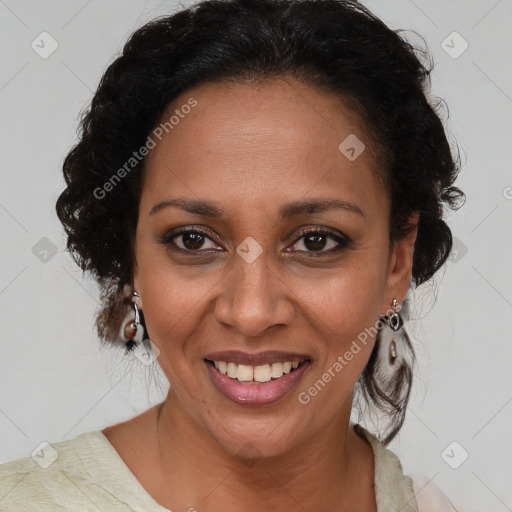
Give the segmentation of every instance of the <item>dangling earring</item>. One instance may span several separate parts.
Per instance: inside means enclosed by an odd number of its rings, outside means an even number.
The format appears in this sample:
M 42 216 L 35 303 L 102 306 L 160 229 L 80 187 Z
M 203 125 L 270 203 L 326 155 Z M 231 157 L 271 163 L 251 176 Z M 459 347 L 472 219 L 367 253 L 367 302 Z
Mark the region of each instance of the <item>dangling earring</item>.
M 393 307 L 394 311 L 390 316 L 380 316 L 387 324 L 391 329 L 395 333 L 400 330 L 404 323 L 402 318 L 398 311 L 400 311 L 402 307 L 398 302 L 398 301 L 395 297 L 390 305 Z M 393 336 L 389 343 L 389 352 L 388 356 L 390 365 L 394 365 L 397 358 L 396 342 Z
M 401 306 L 398 302 L 396 298 L 392 300 L 391 306 L 396 310 L 389 316 L 382 316 L 382 317 L 393 331 L 396 332 L 403 326 L 403 320 L 401 316 L 398 311 L 401 311 Z
M 125 344 L 128 352 L 133 350 L 142 340 L 143 336 L 143 327 L 140 323 L 139 309 L 135 299 L 132 303 L 135 311 L 135 317 L 133 321 L 130 326 L 135 332 L 132 338 L 127 340 Z M 141 296 L 135 291 L 133 291 L 132 295 L 136 298 Z
M 389 355 L 390 364 L 393 365 L 395 362 L 397 357 L 396 346 L 395 340 L 393 339 L 390 344 Z

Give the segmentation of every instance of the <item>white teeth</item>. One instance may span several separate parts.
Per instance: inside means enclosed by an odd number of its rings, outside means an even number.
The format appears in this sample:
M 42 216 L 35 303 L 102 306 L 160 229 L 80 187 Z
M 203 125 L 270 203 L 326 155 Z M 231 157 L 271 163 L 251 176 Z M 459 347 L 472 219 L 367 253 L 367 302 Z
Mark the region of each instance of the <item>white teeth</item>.
M 273 378 L 276 379 L 281 377 L 285 374 L 289 373 L 292 369 L 296 369 L 300 364 L 298 361 L 290 362 L 268 364 L 256 366 L 237 364 L 232 362 L 218 361 L 214 361 L 215 368 L 216 368 L 222 373 L 231 378 L 236 379 L 241 382 L 248 382 L 252 381 L 264 383 L 269 381 Z
M 254 367 L 252 366 L 244 365 L 240 364 L 237 368 L 236 377 L 239 381 L 252 381 L 253 379 L 254 371 Z
M 235 363 L 229 362 L 231 363 L 227 363 L 227 373 L 228 377 L 232 378 L 236 378 L 237 376 L 237 366 Z
M 266 365 L 258 366 L 254 367 L 254 380 L 258 382 L 266 382 L 271 380 L 271 374 L 270 365 Z
M 281 363 L 273 363 L 270 368 L 271 368 L 271 377 L 274 378 L 278 378 L 282 376 L 283 374 L 283 367 Z

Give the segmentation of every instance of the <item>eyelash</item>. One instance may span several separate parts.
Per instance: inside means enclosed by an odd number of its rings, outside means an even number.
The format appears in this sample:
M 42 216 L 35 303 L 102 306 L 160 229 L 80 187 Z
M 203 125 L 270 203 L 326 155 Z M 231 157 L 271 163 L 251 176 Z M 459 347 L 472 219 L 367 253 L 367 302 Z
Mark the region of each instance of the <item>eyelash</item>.
M 327 236 L 333 239 L 339 244 L 336 248 L 326 251 L 322 250 L 318 251 L 298 251 L 310 255 L 309 257 L 318 257 L 324 255 L 329 255 L 340 251 L 351 246 L 351 240 L 345 236 L 340 236 L 333 229 L 322 227 L 324 228 L 317 228 L 303 229 L 296 235 L 295 242 L 291 245 L 295 245 L 303 238 L 305 238 L 309 235 L 317 234 Z M 213 251 L 218 252 L 216 249 L 198 250 L 183 249 L 175 245 L 172 240 L 182 235 L 191 233 L 204 235 L 212 241 L 216 243 L 212 238 L 209 232 L 199 228 L 185 229 L 168 233 L 156 242 L 163 245 L 170 251 L 192 254 L 199 254 L 202 252 Z M 168 247 L 172 244 L 174 247 Z

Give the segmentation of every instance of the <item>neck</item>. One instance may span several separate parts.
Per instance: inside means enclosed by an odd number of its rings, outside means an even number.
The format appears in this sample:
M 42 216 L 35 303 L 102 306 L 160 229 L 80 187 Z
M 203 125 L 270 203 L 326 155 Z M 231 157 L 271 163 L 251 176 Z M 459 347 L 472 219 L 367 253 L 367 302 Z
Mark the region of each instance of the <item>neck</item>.
M 160 504 L 168 504 L 172 510 L 187 510 L 195 508 L 199 511 L 235 510 L 241 508 L 246 512 L 259 511 L 267 507 L 271 510 L 289 510 L 295 508 L 344 511 L 359 508 L 370 511 L 376 510 L 373 486 L 373 452 L 367 442 L 358 436 L 349 425 L 351 402 L 345 405 L 338 415 L 319 432 L 297 445 L 293 449 L 275 456 L 262 458 L 257 456 L 257 446 L 246 452 L 253 457 L 241 457 L 237 454 L 230 453 L 217 443 L 211 434 L 187 414 L 171 389 L 164 403 L 153 408 L 153 424 L 155 429 L 152 470 L 151 493 Z

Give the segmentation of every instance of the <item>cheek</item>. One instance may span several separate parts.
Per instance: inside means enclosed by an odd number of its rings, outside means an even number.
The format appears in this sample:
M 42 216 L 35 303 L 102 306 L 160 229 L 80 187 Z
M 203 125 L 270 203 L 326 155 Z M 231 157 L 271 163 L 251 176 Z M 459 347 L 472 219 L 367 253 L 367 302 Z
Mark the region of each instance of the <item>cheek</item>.
M 162 280 L 155 281 L 154 287 L 149 285 L 145 288 L 146 295 L 151 298 L 144 303 L 144 316 L 149 335 L 161 352 L 161 363 L 172 359 L 174 363 L 179 365 L 189 339 L 198 330 L 199 320 L 199 311 L 203 309 L 202 304 L 204 294 L 195 293 L 196 288 L 192 286 L 186 287 L 186 283 L 182 283 L 177 280 L 172 280 L 171 285 L 168 285 L 169 278 L 167 282 Z
M 158 363 L 173 388 L 185 394 L 192 392 L 199 385 L 195 375 L 201 371 L 202 360 L 197 357 L 200 347 L 205 345 L 200 341 L 212 338 L 205 329 L 205 315 L 208 315 L 208 291 L 213 290 L 221 277 L 219 272 L 210 269 L 198 274 L 197 270 L 194 275 L 187 268 L 179 269 L 170 265 L 168 260 L 163 262 L 159 256 L 159 261 L 141 258 L 140 273 L 143 291 L 141 295 L 146 298 L 143 302 L 144 317 L 149 337 L 159 350 Z
M 332 374 L 336 374 L 337 385 L 351 387 L 359 377 L 366 365 L 374 345 L 380 313 L 379 309 L 382 299 L 382 278 L 371 273 L 367 270 L 352 268 L 342 274 L 330 277 L 328 289 L 319 291 L 316 295 L 310 294 L 308 298 L 308 309 L 313 313 L 310 318 L 314 322 L 317 341 L 320 345 L 320 364 L 323 371 L 329 371 L 332 379 Z
M 327 331 L 331 333 L 330 337 L 338 335 L 338 343 L 342 344 L 349 338 L 357 337 L 359 333 L 363 331 L 378 320 L 380 305 L 382 301 L 383 285 L 383 277 L 377 268 L 351 266 L 343 269 L 336 273 L 315 282 L 315 291 L 304 295 L 303 299 L 308 308 L 312 309 Z
M 371 297 L 363 295 L 358 298 L 353 297 L 346 300 L 331 301 L 323 304 L 314 328 L 315 343 L 319 357 L 318 363 L 302 387 L 298 390 L 297 399 L 302 404 L 313 403 L 316 411 L 316 421 L 321 424 L 337 412 L 343 404 L 349 403 L 355 385 L 365 368 L 367 364 L 373 349 L 377 332 L 376 323 L 379 318 L 370 312 L 377 309 L 377 302 Z
M 183 339 L 190 330 L 197 326 L 197 316 L 203 305 L 209 290 L 213 289 L 220 276 L 218 271 L 206 268 L 199 272 L 196 267 L 184 265 L 179 266 L 172 262 L 170 257 L 163 247 L 159 246 L 156 249 L 152 247 L 141 250 L 139 273 L 143 291 L 142 295 L 147 298 L 143 301 L 145 321 L 154 342 L 163 349 L 168 340 L 177 339 Z M 149 245 L 148 241 L 144 242 Z

